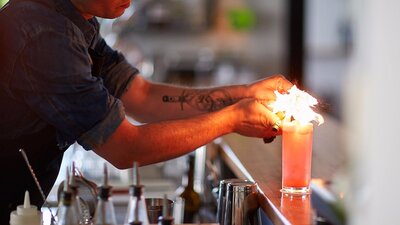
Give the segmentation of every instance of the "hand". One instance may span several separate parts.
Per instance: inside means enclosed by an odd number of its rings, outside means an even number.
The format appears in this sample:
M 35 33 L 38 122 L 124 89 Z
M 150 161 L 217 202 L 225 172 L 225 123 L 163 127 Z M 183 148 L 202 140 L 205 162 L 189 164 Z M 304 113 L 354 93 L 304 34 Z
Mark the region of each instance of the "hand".
M 244 99 L 231 106 L 234 107 L 235 117 L 235 121 L 234 132 L 246 136 L 253 137 L 257 137 L 269 139 L 281 134 L 280 129 L 273 129 L 274 125 L 279 124 L 280 122 L 280 118 L 269 110 L 261 101 L 254 99 Z
M 250 97 L 265 101 L 266 102 L 274 101 L 276 98 L 274 91 L 276 90 L 281 93 L 283 93 L 290 89 L 293 85 L 290 81 L 289 81 L 282 75 L 276 75 L 260 80 L 259 80 L 248 85 L 248 97 Z

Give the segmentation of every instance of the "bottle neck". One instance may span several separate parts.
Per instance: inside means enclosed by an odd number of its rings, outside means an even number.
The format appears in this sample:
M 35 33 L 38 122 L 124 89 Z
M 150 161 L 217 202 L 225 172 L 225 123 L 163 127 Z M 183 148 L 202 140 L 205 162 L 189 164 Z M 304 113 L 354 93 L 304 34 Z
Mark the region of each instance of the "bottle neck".
M 67 192 L 63 191 L 61 194 L 61 205 L 63 206 L 67 206 L 67 207 L 71 206 L 72 202 L 72 194 L 71 192 Z
M 143 185 L 131 185 L 129 190 L 130 196 L 135 197 L 138 199 L 143 199 L 144 187 Z
M 193 189 L 194 185 L 194 164 L 190 166 L 188 172 L 187 182 L 187 186 L 192 189 Z
M 189 156 L 188 165 L 189 166 L 187 172 L 186 176 L 184 176 L 183 184 L 185 187 L 185 189 L 194 190 L 194 173 L 195 161 L 193 156 Z

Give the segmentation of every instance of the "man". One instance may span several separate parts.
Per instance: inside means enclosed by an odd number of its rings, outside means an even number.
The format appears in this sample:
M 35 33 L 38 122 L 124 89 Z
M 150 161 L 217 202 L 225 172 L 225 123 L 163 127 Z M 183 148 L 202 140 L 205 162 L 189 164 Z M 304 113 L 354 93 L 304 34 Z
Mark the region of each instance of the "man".
M 31 202 L 39 206 L 43 203 L 31 177 L 18 150 L 25 150 L 44 190 L 47 195 L 57 175 L 63 151 L 76 141 L 86 149 L 93 150 L 118 168 L 129 168 L 134 160 L 144 165 L 174 158 L 189 152 L 219 136 L 232 132 L 253 137 L 272 138 L 280 133 L 271 127 L 279 123 L 279 118 L 266 107 L 267 102 L 275 99 L 274 90 L 286 91 L 292 84 L 281 76 L 276 76 L 250 84 L 206 89 L 194 89 L 153 83 L 145 80 L 139 75 L 137 70 L 129 65 L 121 54 L 111 49 L 99 35 L 99 25 L 94 16 L 106 18 L 115 18 L 121 15 L 130 4 L 130 0 L 12 0 L 0 11 L 0 94 L 1 113 L 0 124 L 1 190 L 5 198 L 0 202 L 1 224 L 7 224 L 9 212 L 22 202 L 24 190 L 28 189 L 31 194 Z M 124 117 L 128 115 L 147 124 L 140 126 L 132 125 Z

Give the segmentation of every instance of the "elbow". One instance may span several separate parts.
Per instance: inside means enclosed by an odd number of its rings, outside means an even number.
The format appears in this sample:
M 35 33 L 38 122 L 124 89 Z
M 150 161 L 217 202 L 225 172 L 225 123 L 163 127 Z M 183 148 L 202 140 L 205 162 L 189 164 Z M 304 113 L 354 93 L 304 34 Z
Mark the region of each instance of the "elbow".
M 133 156 L 118 151 L 114 148 L 111 149 L 104 146 L 93 149 L 95 153 L 102 158 L 115 167 L 120 170 L 131 168 L 132 168 L 134 160 L 135 161 L 137 161 L 137 159 L 131 157 Z
M 106 159 L 107 161 L 115 167 L 120 170 L 123 170 L 128 169 L 133 167 L 133 161 L 129 163 L 128 162 L 127 160 L 123 161 L 124 160 L 110 160 Z
M 132 168 L 133 163 L 129 164 L 125 162 L 111 161 L 107 161 L 109 162 L 115 167 L 120 170 L 122 170 Z
M 158 122 L 162 121 L 163 120 L 157 117 L 158 116 L 151 114 L 153 113 L 145 112 L 136 111 L 132 113 L 132 112 L 127 113 L 129 118 L 131 118 L 131 122 L 132 124 L 132 120 L 141 124 L 144 124 Z
M 133 158 L 130 156 L 125 156 L 119 155 L 119 157 L 112 157 L 109 159 L 105 159 L 115 167 L 120 170 L 128 169 L 133 167 L 133 163 L 136 162 L 139 164 L 137 165 L 142 165 L 141 161 L 137 159 Z
M 128 115 L 132 120 L 129 121 L 135 120 L 133 121 L 143 124 L 153 122 L 151 118 L 147 115 L 138 113 L 129 113 Z

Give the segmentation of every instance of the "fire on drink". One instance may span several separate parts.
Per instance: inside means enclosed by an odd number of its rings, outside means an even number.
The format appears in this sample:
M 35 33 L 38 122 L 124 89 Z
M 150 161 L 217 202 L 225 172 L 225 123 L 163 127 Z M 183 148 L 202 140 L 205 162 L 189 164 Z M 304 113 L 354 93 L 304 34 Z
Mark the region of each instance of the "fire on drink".
M 284 113 L 285 116 L 282 125 L 282 192 L 290 194 L 308 194 L 311 175 L 312 142 L 313 126 L 312 121 L 317 121 L 319 126 L 324 122 L 323 117 L 313 111 L 312 107 L 318 103 L 317 100 L 307 93 L 298 89 L 294 85 L 288 92 L 287 94 L 282 94 L 276 91 L 275 93 L 277 97 L 276 101 L 270 105 L 273 109 L 273 113 Z

